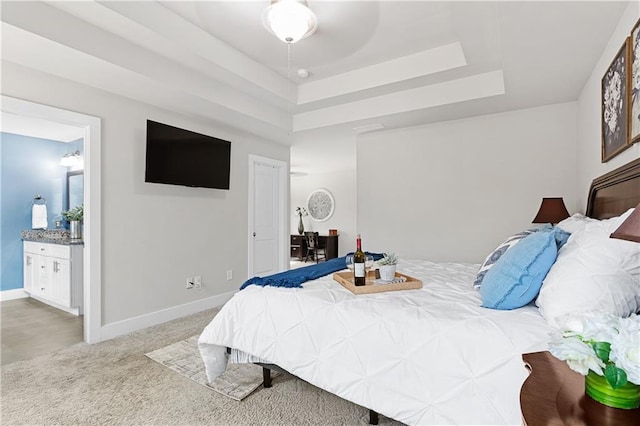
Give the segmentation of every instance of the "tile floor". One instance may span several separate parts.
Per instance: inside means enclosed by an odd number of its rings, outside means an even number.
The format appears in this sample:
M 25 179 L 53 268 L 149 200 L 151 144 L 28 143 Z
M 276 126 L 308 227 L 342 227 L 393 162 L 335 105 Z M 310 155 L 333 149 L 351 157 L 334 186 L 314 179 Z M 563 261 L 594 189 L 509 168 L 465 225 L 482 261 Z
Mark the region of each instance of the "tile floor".
M 73 315 L 57 309 L 31 298 L 24 298 L 0 302 L 0 340 L 1 344 L 0 357 L 0 364 L 4 365 L 61 349 L 83 341 L 83 317 Z

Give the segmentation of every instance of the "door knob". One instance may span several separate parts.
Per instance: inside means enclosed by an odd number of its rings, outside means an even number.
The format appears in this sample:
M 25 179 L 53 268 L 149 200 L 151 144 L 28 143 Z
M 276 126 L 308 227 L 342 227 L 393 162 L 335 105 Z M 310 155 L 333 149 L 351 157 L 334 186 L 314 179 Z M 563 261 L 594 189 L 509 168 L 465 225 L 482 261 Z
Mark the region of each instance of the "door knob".
M 257 236 L 256 235 L 256 232 L 253 232 L 253 237 Z

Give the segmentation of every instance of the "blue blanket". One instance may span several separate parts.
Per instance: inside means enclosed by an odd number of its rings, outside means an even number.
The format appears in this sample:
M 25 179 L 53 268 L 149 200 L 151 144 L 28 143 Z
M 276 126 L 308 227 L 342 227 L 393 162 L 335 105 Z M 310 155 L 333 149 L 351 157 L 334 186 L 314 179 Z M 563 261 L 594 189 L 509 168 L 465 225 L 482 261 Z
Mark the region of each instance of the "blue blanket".
M 240 288 L 240 291 L 250 285 L 268 286 L 292 288 L 300 288 L 304 282 L 316 279 L 335 272 L 342 270 L 346 268 L 346 255 L 320 263 L 300 268 L 290 270 L 264 277 L 254 277 L 246 281 Z M 366 253 L 373 256 L 375 261 L 381 259 L 384 255 L 377 253 Z

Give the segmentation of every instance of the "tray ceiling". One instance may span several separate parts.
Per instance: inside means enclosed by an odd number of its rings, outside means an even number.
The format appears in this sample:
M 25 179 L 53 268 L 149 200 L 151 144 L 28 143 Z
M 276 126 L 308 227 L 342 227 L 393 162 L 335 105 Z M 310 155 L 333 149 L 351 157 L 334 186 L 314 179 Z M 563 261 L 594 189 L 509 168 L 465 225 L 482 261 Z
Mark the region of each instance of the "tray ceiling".
M 2 59 L 167 109 L 224 124 L 283 143 L 293 144 L 312 135 L 354 134 L 358 129 L 401 127 L 576 100 L 629 2 L 562 2 L 308 1 L 318 20 L 317 33 L 291 46 L 289 67 L 287 46 L 265 30 L 260 20 L 266 1 L 252 1 L 2 2 Z M 307 80 L 297 76 L 299 67 L 310 71 Z

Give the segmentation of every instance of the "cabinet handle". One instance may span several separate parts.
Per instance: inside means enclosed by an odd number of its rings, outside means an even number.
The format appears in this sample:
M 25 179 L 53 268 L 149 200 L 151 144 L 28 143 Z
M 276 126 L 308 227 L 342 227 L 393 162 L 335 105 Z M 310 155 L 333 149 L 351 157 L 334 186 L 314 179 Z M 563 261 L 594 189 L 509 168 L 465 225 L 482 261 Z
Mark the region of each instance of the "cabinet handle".
M 55 273 L 59 272 L 59 262 L 55 261 L 54 260 L 53 268 L 53 272 Z
M 32 260 L 30 256 L 27 256 L 26 259 L 26 265 L 28 266 L 32 265 Z

